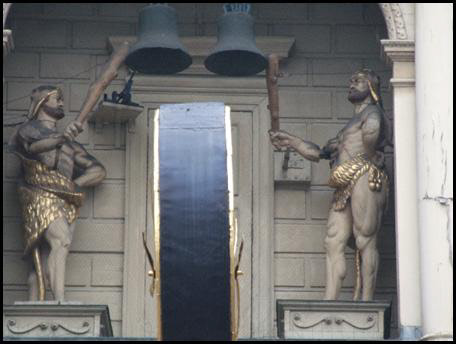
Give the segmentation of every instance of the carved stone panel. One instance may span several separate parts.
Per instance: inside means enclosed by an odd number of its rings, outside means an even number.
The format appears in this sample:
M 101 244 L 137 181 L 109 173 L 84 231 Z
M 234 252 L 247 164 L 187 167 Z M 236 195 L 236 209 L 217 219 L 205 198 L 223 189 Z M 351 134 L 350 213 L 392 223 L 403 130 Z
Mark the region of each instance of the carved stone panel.
M 112 330 L 108 307 L 101 305 L 87 305 L 67 303 L 60 303 L 59 302 L 27 302 L 17 303 L 11 306 L 3 306 L 3 337 L 112 337 Z
M 278 337 L 287 339 L 291 338 L 296 339 L 324 339 L 345 340 L 349 339 L 370 340 L 381 340 L 389 337 L 390 315 L 390 303 L 381 301 L 365 302 L 341 301 L 324 301 L 314 300 L 310 301 L 282 300 L 277 300 L 278 332 Z

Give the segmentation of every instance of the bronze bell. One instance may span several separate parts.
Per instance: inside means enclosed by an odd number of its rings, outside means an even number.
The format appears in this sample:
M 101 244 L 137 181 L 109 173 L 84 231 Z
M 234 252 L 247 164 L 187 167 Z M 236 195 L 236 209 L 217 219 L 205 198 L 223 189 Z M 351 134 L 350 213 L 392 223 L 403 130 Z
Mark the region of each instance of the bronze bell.
M 146 74 L 174 74 L 184 70 L 192 63 L 192 59 L 182 44 L 180 43 L 177 32 L 177 23 L 175 10 L 173 8 L 163 4 L 154 4 L 146 7 L 141 10 L 139 17 L 139 38 L 136 44 L 132 46 L 128 55 L 125 61 L 126 65 L 134 71 Z
M 225 13 L 218 21 L 218 40 L 216 45 L 209 56 L 205 59 L 205 65 L 208 70 L 214 73 L 227 76 L 247 76 L 256 74 L 264 70 L 267 65 L 267 60 L 263 53 L 256 47 L 253 27 L 254 23 L 252 16 L 248 13 L 250 9 L 250 4 L 228 4 L 223 6 Z

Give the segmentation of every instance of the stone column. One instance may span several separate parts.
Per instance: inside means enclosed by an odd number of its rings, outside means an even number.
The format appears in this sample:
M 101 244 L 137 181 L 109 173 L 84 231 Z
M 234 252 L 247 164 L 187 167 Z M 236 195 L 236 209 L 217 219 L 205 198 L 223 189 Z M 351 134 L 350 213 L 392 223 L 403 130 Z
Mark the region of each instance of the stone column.
M 395 192 L 396 236 L 398 311 L 400 335 L 401 339 L 415 339 L 420 337 L 421 316 L 420 291 L 420 268 L 419 243 L 416 182 L 417 178 L 416 163 L 415 80 L 414 42 L 406 40 L 381 40 L 384 51 L 389 60 L 393 65 L 393 77 L 390 81 L 393 88 L 394 118 L 394 142 L 395 174 L 394 178 Z
M 416 61 L 417 151 L 419 230 L 420 235 L 422 322 L 423 340 L 452 340 L 453 334 L 453 205 L 453 4 L 430 4 L 416 3 Z

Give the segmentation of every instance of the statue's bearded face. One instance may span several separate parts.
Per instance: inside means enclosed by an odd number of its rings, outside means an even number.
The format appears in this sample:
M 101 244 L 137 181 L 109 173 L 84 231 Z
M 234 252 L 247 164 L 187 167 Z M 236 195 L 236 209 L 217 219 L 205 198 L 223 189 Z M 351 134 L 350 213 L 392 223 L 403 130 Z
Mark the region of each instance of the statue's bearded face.
M 361 74 L 354 74 L 350 79 L 349 83 L 349 87 L 348 100 L 353 103 L 361 102 L 369 96 L 370 92 L 368 81 L 365 75 Z
M 65 116 L 64 111 L 63 104 L 64 106 L 63 100 L 63 96 L 59 93 L 51 95 L 48 100 L 42 107 L 43 110 L 50 116 L 58 120 L 63 118 Z

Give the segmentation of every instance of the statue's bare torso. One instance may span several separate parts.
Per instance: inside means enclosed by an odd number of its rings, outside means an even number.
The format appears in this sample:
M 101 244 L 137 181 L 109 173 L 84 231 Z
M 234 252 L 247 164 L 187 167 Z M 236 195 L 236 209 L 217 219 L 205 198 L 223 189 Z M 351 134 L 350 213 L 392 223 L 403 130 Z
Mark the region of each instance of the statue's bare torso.
M 352 159 L 359 154 L 365 154 L 366 157 L 370 158 L 374 156 L 377 142 L 371 138 L 365 137 L 369 128 L 375 131 L 370 133 L 374 138 L 378 138 L 381 119 L 381 115 L 377 109 L 373 108 L 373 106 L 370 106 L 358 114 L 355 114 L 339 133 L 336 136 L 334 144 L 334 151 L 331 155 L 331 166 L 335 167 L 344 162 Z

